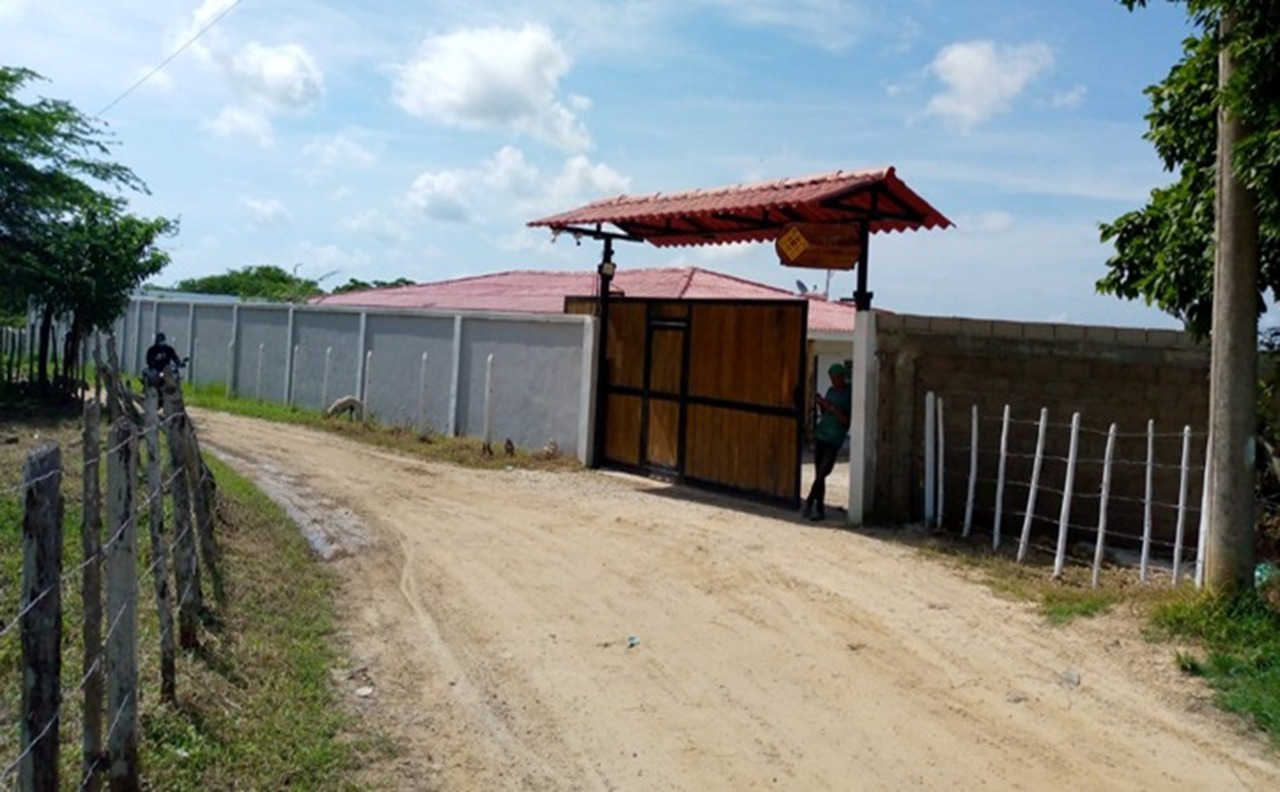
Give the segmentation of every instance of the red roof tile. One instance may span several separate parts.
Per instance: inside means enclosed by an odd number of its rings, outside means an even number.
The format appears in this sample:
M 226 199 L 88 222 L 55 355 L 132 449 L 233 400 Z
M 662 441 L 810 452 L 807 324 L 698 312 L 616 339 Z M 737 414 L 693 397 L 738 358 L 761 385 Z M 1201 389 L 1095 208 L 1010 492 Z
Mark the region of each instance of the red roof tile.
M 893 167 L 850 172 L 838 171 L 801 178 L 783 179 L 712 189 L 640 196 L 623 195 L 595 201 L 577 209 L 529 222 L 528 226 L 540 226 L 562 231 L 600 231 L 603 224 L 612 224 L 625 233 L 659 246 L 701 245 L 773 240 L 792 222 L 850 224 L 869 219 L 871 232 L 943 228 L 953 224 L 897 177 Z
M 475 311 L 549 313 L 563 313 L 566 296 L 591 296 L 596 293 L 598 278 L 594 272 L 530 271 L 510 271 L 438 282 L 338 294 L 313 299 L 314 304 Z M 785 299 L 798 297 L 794 293 L 741 278 L 695 267 L 669 267 L 641 269 L 619 269 L 612 283 L 613 290 L 626 296 L 677 299 Z M 818 299 L 809 299 L 809 332 L 852 332 L 855 312 L 851 305 Z

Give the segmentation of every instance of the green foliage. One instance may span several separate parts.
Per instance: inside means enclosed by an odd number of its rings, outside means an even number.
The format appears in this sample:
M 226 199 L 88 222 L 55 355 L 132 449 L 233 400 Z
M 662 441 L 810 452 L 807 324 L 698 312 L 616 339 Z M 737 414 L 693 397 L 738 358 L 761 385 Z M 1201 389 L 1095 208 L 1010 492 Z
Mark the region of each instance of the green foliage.
M 1178 666 L 1188 673 L 1204 676 L 1218 692 L 1221 705 L 1226 709 L 1246 715 L 1280 742 L 1280 616 L 1258 597 L 1255 591 L 1249 590 L 1242 594 L 1231 598 L 1206 595 L 1167 603 L 1158 608 L 1153 617 L 1154 626 L 1167 634 L 1195 638 L 1202 642 L 1205 654 L 1203 658 L 1184 653 L 1178 656 Z
M 300 278 L 274 265 L 246 266 L 238 270 L 231 270 L 223 274 L 182 280 L 174 287 L 179 290 L 207 294 L 231 295 L 246 299 L 262 299 L 281 302 L 299 302 L 324 293 L 316 281 Z
M 336 294 L 357 291 L 363 291 L 373 289 L 391 288 L 414 285 L 414 281 L 404 276 L 391 281 L 374 280 L 370 283 L 356 278 L 351 278 L 344 284 L 333 289 L 332 293 Z
M 1179 176 L 1173 184 L 1153 191 L 1148 204 L 1100 226 L 1102 241 L 1114 243 L 1116 254 L 1107 261 L 1108 272 L 1096 283 L 1099 291 L 1127 299 L 1142 299 L 1181 319 L 1193 334 L 1207 335 L 1211 318 L 1217 128 L 1217 113 L 1221 100 L 1241 118 L 1248 133 L 1234 154 L 1236 172 L 1257 197 L 1260 240 L 1259 312 L 1265 309 L 1264 294 L 1280 300 L 1280 3 L 1231 0 L 1187 0 L 1188 13 L 1201 32 L 1184 43 L 1183 56 L 1163 82 L 1146 89 L 1151 102 L 1146 138 L 1153 143 L 1166 168 Z M 1221 46 L 1232 47 L 1238 67 L 1224 93 L 1218 90 L 1217 59 Z M 1224 9 L 1234 9 L 1239 17 L 1233 35 L 1225 41 L 1219 34 L 1219 19 Z M 1127 7 L 1145 6 L 1144 0 L 1120 0 Z
M 53 315 L 72 315 L 72 337 L 62 359 L 76 360 L 78 339 L 89 331 L 110 324 L 126 304 L 129 294 L 146 278 L 156 274 L 169 260 L 155 245 L 157 238 L 174 232 L 175 224 L 162 218 L 144 219 L 128 215 L 120 190 L 146 191 L 145 185 L 129 168 L 106 159 L 109 140 L 100 121 L 86 117 L 69 103 L 42 98 L 26 103 L 18 95 L 40 77 L 28 69 L 0 67 L 0 222 L 0 271 L 5 287 L 0 298 L 0 316 L 24 315 L 28 301 L 34 299 L 43 313 L 38 367 L 40 383 L 48 383 L 49 329 Z

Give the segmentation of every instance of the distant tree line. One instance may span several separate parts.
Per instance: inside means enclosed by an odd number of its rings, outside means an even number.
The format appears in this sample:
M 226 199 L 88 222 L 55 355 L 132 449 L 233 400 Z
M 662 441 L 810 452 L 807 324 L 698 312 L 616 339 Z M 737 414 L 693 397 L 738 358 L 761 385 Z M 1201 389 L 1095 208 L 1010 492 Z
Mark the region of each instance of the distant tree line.
M 304 278 L 274 265 L 255 265 L 231 270 L 221 274 L 181 280 L 174 286 L 175 290 L 197 293 L 235 296 L 244 299 L 256 299 L 279 302 L 303 302 L 310 298 L 330 293 L 334 294 L 378 288 L 412 285 L 414 281 L 403 277 L 392 281 L 374 280 L 370 282 L 354 278 L 328 292 L 323 289 L 319 280 Z

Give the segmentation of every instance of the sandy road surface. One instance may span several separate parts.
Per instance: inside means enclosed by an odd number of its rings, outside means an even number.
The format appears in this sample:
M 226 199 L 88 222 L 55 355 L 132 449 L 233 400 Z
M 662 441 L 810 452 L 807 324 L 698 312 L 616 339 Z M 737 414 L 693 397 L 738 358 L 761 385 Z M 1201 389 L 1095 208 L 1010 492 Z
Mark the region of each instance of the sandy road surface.
M 308 530 L 320 535 L 344 581 L 344 636 L 360 673 L 349 684 L 373 685 L 375 694 L 359 701 L 402 734 L 411 750 L 378 783 L 408 789 L 504 790 L 981 789 L 1280 789 L 1280 762 L 1235 722 L 1205 705 L 1205 692 L 1172 668 L 1170 647 L 1147 645 L 1123 616 L 1054 630 L 1022 605 L 1006 602 L 905 547 L 872 535 L 811 527 L 785 513 L 745 507 L 649 482 L 597 473 L 476 472 L 420 462 L 303 429 L 202 412 L 196 418 L 205 444 L 289 506 Z

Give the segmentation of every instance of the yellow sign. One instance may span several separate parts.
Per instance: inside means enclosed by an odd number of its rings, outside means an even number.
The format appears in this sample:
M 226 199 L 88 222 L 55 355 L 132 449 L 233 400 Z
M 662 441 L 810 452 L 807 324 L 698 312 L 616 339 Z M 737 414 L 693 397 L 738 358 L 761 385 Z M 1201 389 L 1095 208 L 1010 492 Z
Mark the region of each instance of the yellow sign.
M 809 242 L 797 227 L 793 226 L 777 240 L 777 250 L 784 260 L 791 262 L 799 258 L 809 246 Z

